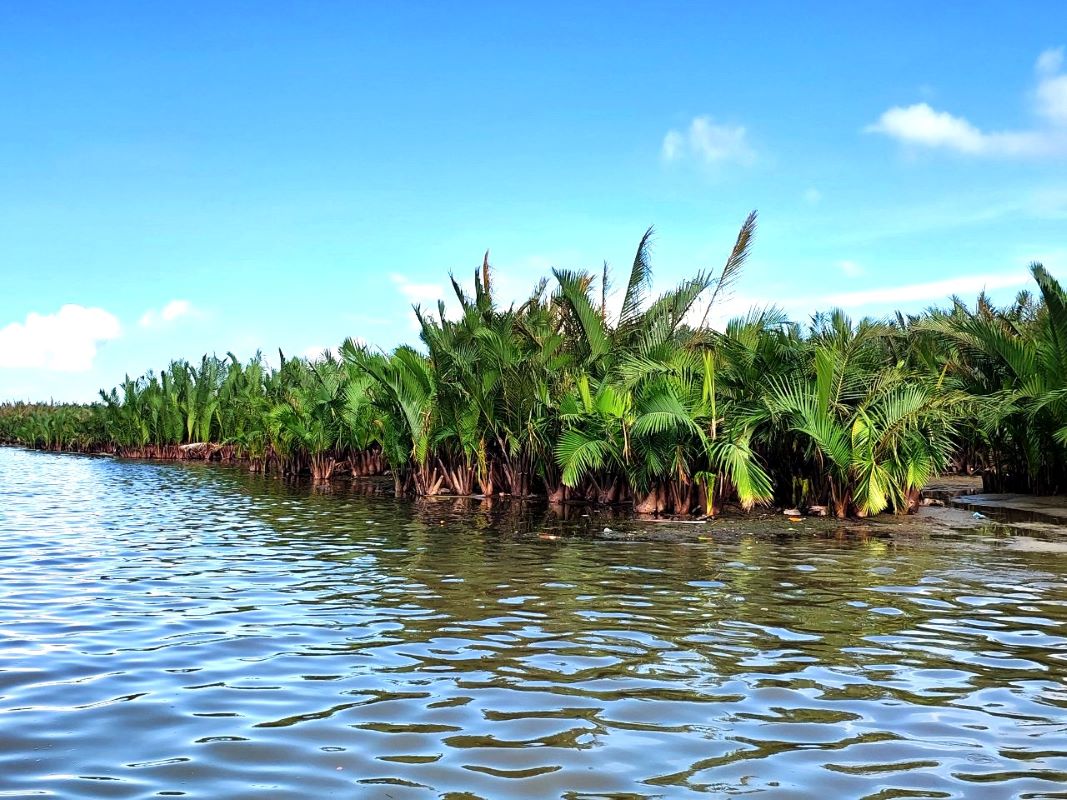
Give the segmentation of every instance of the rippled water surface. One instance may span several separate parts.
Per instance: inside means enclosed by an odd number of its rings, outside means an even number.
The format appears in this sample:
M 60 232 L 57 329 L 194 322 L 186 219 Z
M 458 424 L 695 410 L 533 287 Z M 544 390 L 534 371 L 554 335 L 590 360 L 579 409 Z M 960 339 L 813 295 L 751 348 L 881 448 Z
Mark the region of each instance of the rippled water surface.
M 537 512 L 439 502 L 407 503 L 342 487 L 325 494 L 220 468 L 132 463 L 0 449 L 0 797 L 395 798 L 614 798 L 754 795 L 769 798 L 1067 798 L 1067 554 L 1018 550 L 993 530 L 947 536 L 717 535 L 712 525 L 690 543 L 605 541 Z

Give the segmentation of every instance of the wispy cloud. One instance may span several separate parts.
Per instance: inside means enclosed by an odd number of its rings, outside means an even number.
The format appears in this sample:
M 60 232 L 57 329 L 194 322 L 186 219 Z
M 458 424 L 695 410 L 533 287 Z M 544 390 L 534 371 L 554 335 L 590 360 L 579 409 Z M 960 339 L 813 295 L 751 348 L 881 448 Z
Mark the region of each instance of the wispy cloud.
M 495 304 L 502 307 L 525 301 L 538 278 L 548 273 L 553 265 L 572 262 L 574 258 L 567 256 L 556 258 L 533 255 L 506 263 L 499 267 L 493 266 L 491 273 L 492 296 Z M 453 287 L 449 284 L 419 281 L 400 273 L 392 273 L 389 278 L 409 304 L 419 304 L 436 315 L 438 300 L 444 300 L 447 314 L 458 314 L 459 307 Z M 456 279 L 468 294 L 473 293 L 472 272 L 463 271 L 456 274 Z
M 13 322 L 0 329 L 0 368 L 33 368 L 63 372 L 83 372 L 91 369 L 100 344 L 121 337 L 121 325 L 115 316 L 103 309 L 72 304 L 61 306 L 58 312 L 44 315 L 32 312 L 26 318 L 25 322 Z
M 1063 47 L 1044 51 L 1037 60 L 1035 67 L 1037 82 L 1032 94 L 1034 111 L 1039 118 L 1038 124 L 1029 129 L 996 131 L 985 131 L 963 117 L 935 109 L 925 102 L 904 106 L 895 106 L 885 111 L 876 122 L 866 127 L 864 131 L 886 135 L 914 149 L 945 150 L 968 156 L 1007 157 L 1033 157 L 1067 155 L 1067 75 L 1063 75 Z
M 1030 276 L 1023 271 L 1009 273 L 963 276 L 935 281 L 885 287 L 874 289 L 833 294 L 818 298 L 811 298 L 808 302 L 815 301 L 820 308 L 838 307 L 853 309 L 894 304 L 911 304 L 942 301 L 953 295 L 969 296 L 984 291 L 991 291 L 1022 286 L 1030 281 Z
M 755 160 L 755 153 L 748 141 L 746 128 L 740 125 L 718 124 L 709 115 L 694 117 L 686 130 L 673 129 L 667 132 L 662 142 L 662 158 L 667 162 L 691 161 L 708 166 L 730 163 L 750 164 Z
M 150 309 L 143 314 L 139 321 L 140 326 L 145 328 L 156 327 L 166 323 L 171 323 L 183 317 L 197 316 L 200 312 L 192 306 L 189 301 L 182 299 L 176 299 L 169 302 L 159 309 Z
M 903 236 L 910 236 L 929 231 L 937 231 L 987 225 L 1019 219 L 1054 220 L 1067 219 L 1067 187 L 1049 185 L 1033 188 L 1015 186 L 989 193 L 970 192 L 962 195 L 949 195 L 920 204 L 909 204 L 864 210 L 861 216 L 856 216 L 854 224 L 830 233 L 827 240 L 839 246 L 852 245 Z
M 361 326 L 383 326 L 390 325 L 393 320 L 384 315 L 380 315 L 361 313 L 350 313 L 342 316 L 348 321 Z
M 318 361 L 323 359 L 324 355 L 328 354 L 336 359 L 338 355 L 337 349 L 321 345 L 314 345 L 306 348 L 302 351 L 301 356 L 310 361 Z
M 878 316 L 898 309 L 907 312 L 917 312 L 930 305 L 943 305 L 954 295 L 973 299 L 979 292 L 1021 289 L 1032 283 L 1030 275 L 1024 269 L 1010 272 L 957 277 L 934 281 L 913 283 L 822 295 L 802 295 L 788 292 L 783 288 L 755 294 L 739 294 L 717 304 L 709 315 L 709 322 L 720 330 L 730 319 L 745 315 L 749 310 L 773 307 L 781 309 L 795 321 L 803 323 L 815 312 L 839 308 L 856 317 L 867 315 Z
M 412 304 L 434 304 L 445 296 L 444 288 L 440 284 L 427 282 L 417 282 L 400 273 L 391 273 L 390 279 L 404 297 Z
M 804 191 L 801 198 L 809 205 L 816 205 L 822 201 L 822 193 L 817 189 L 813 187 L 810 187 Z
M 864 268 L 856 262 L 851 260 L 843 260 L 838 263 L 839 269 L 844 276 L 848 278 L 858 278 L 865 274 Z
M 1036 69 L 1039 79 L 1035 92 L 1036 108 L 1038 113 L 1054 124 L 1067 127 L 1067 75 L 1062 73 L 1064 62 L 1064 47 L 1049 49 L 1042 53 L 1037 62 Z
M 299 355 L 304 358 L 310 361 L 321 361 L 327 354 L 336 360 L 341 360 L 341 346 L 332 347 L 324 345 L 312 345 L 303 349 Z M 352 340 L 357 346 L 368 347 L 368 342 L 364 338 L 357 336 L 352 336 Z
M 1062 248 L 1052 247 L 1047 249 L 1037 249 L 1028 251 L 1023 257 L 1025 261 L 1040 263 L 1055 275 L 1060 276 L 1067 275 L 1067 248 Z
M 410 306 L 419 305 L 428 313 L 436 314 L 438 301 L 444 299 L 447 313 L 451 313 L 458 307 L 450 290 L 446 291 L 445 287 L 437 283 L 415 281 L 400 273 L 391 273 L 390 279 Z M 413 310 L 409 310 L 407 314 L 412 331 L 418 331 L 421 327 Z

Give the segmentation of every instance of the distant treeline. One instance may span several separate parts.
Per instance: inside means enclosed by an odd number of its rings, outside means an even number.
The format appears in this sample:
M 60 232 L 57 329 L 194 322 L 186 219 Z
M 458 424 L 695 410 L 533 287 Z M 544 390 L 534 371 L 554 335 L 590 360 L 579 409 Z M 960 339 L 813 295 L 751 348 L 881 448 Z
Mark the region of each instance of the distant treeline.
M 698 273 L 663 295 L 650 297 L 649 231 L 641 240 L 618 307 L 609 308 L 609 273 L 556 270 L 520 305 L 503 308 L 495 302 L 488 260 L 475 274 L 472 294 L 452 279 L 460 310 L 450 319 L 442 302 L 434 313 L 417 307 L 421 345 L 377 354 L 351 340 L 317 360 L 283 358 L 274 370 L 259 355 L 247 362 L 206 356 L 197 364 L 175 361 L 160 373 L 127 380 L 91 405 L 0 405 L 0 440 L 32 447 L 155 458 L 203 458 L 244 462 L 253 470 L 325 480 L 340 475 L 391 474 L 397 494 L 545 496 L 550 500 L 630 504 L 639 512 L 712 514 L 724 504 L 827 507 L 838 516 L 909 510 L 929 477 L 944 470 L 982 473 L 988 488 L 1048 492 L 1067 488 L 1067 294 L 1041 265 L 1031 267 L 1040 294 L 1020 293 L 1011 305 L 996 308 L 983 294 L 972 307 L 955 297 L 948 308 L 854 323 L 838 310 L 818 315 L 802 326 L 774 308 L 753 311 L 718 331 L 708 325 L 708 313 L 741 271 L 755 227 L 755 214 L 747 219 L 721 271 Z

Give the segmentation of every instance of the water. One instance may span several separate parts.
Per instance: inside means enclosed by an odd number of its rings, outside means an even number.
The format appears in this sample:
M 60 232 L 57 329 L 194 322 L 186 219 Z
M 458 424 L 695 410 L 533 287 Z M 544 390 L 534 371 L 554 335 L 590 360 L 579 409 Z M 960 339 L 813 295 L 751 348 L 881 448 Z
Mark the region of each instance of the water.
M 1067 798 L 1067 554 L 1016 549 L 1001 535 L 979 531 L 954 536 L 728 535 L 691 543 L 602 541 L 510 505 L 460 513 L 452 502 L 412 504 L 342 489 L 323 494 L 226 469 L 47 455 L 0 448 L 0 797 L 121 798 L 484 798 L 757 796 L 763 798 Z

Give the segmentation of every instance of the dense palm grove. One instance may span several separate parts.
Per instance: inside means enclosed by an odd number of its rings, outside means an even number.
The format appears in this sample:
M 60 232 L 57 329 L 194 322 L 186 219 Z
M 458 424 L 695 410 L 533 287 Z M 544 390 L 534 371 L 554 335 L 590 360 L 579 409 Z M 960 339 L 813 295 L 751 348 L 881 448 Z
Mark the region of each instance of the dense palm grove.
M 283 358 L 274 370 L 258 355 L 247 362 L 205 356 L 198 365 L 175 361 L 160 373 L 127 380 L 92 405 L 0 405 L 0 440 L 45 449 L 102 452 L 149 458 L 201 458 L 245 462 L 251 470 L 328 480 L 334 477 L 390 474 L 397 494 L 546 496 L 549 500 L 628 504 L 641 513 L 714 514 L 725 504 L 825 507 L 838 516 L 909 510 L 929 477 L 945 469 L 981 472 L 990 488 L 1051 492 L 1067 486 L 1067 294 L 1041 266 L 1032 267 L 1040 295 L 1022 293 L 1011 306 L 997 309 L 983 296 L 972 309 L 960 301 L 916 316 L 854 323 L 838 311 L 816 316 L 803 327 L 774 309 L 757 310 L 717 331 L 707 324 L 708 313 L 742 268 L 756 224 L 751 215 L 721 271 L 699 273 L 660 297 L 650 297 L 649 232 L 641 241 L 617 310 L 609 309 L 609 274 L 556 270 L 520 305 L 504 308 L 494 301 L 489 263 L 476 272 L 472 294 L 453 280 L 460 311 L 454 315 L 417 308 L 422 344 L 384 355 L 349 341 L 316 361 Z

